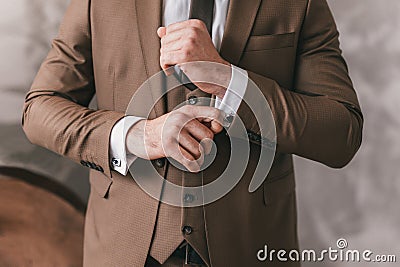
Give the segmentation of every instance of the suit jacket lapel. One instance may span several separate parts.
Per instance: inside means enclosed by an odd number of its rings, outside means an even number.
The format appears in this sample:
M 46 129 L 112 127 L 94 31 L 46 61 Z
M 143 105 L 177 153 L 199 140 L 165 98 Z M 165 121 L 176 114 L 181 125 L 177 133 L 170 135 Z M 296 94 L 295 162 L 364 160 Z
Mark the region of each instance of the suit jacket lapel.
M 161 25 L 162 0 L 135 0 L 136 9 L 137 24 L 139 31 L 140 42 L 147 76 L 149 78 L 160 71 L 162 70 L 159 63 L 160 53 L 160 40 L 156 32 Z M 162 86 L 162 81 L 156 81 L 148 86 L 149 87 L 155 102 L 161 96 L 164 91 Z M 166 109 L 164 101 L 158 101 L 154 108 L 155 112 L 159 116 L 165 113 Z M 156 76 L 161 77 L 161 74 Z
M 256 17 L 258 11 L 262 0 L 231 0 L 228 12 L 227 19 L 224 36 L 222 41 L 220 54 L 223 58 L 228 61 L 235 65 L 238 65 L 244 50 L 254 24 Z

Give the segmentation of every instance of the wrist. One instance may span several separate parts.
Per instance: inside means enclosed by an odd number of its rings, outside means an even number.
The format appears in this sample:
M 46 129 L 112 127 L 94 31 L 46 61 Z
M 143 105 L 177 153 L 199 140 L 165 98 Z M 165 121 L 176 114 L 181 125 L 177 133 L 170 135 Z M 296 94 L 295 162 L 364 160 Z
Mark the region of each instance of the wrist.
M 231 63 L 230 63 L 222 58 L 218 58 L 220 59 L 217 61 L 217 63 L 231 67 Z
M 126 151 L 130 154 L 134 154 L 135 156 L 138 152 L 134 149 L 139 147 L 137 146 L 144 142 L 144 129 L 146 122 L 146 120 L 141 120 L 132 126 L 127 132 L 126 141 L 125 145 L 126 147 Z

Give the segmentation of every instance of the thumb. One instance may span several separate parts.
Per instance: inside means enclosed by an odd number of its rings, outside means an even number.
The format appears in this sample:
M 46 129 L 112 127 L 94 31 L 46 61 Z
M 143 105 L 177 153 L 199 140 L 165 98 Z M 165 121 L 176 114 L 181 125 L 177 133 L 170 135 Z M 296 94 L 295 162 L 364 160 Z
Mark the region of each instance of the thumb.
M 159 38 L 163 38 L 166 34 L 166 27 L 159 27 L 157 31 L 157 33 L 159 37 Z

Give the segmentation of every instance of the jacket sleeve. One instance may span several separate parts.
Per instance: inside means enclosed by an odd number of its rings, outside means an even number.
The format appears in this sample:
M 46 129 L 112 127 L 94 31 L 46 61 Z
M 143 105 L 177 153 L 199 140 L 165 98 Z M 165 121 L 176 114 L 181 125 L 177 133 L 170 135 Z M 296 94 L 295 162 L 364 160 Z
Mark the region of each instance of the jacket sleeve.
M 283 88 L 273 80 L 249 71 L 249 77 L 262 92 L 269 104 L 275 122 L 277 141 L 277 152 L 293 154 L 322 163 L 335 168 L 341 168 L 348 164 L 354 156 L 360 146 L 362 138 L 363 116 L 351 81 L 348 74 L 348 70 L 339 47 L 338 32 L 326 0 L 309 0 L 304 22 L 300 34 L 295 73 L 294 87 L 291 91 Z M 244 122 L 247 129 L 260 135 L 259 127 L 255 121 L 245 120 L 251 117 L 249 108 L 244 103 L 238 113 Z M 252 98 L 247 95 L 252 93 L 249 87 L 244 98 Z
M 111 177 L 109 158 L 109 140 L 111 131 L 115 123 L 125 115 L 114 111 L 100 110 L 90 110 L 88 106 L 95 92 L 91 51 L 90 8 L 90 0 L 72 0 L 61 25 L 58 36 L 53 40 L 51 50 L 42 65 L 25 100 L 22 123 L 25 132 L 29 140 L 33 143 L 46 148 L 82 164 L 102 172 Z

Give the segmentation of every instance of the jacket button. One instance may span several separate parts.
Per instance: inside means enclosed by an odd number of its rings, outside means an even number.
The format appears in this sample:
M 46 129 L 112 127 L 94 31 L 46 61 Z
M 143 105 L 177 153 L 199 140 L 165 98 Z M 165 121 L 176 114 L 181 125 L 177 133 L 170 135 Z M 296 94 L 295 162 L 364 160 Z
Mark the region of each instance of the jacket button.
M 229 115 L 224 118 L 225 122 L 228 122 L 226 123 L 231 124 L 233 122 L 234 118 L 234 116 L 230 114 L 231 115 Z
M 248 132 L 248 137 L 250 141 L 254 141 L 254 134 L 252 132 Z
M 103 173 L 104 171 L 104 169 L 100 166 L 96 166 L 95 170 L 96 170 Z
M 86 167 L 91 168 L 91 166 L 89 162 L 81 160 L 83 161 L 80 162 L 82 166 Z
M 112 158 L 111 162 L 114 167 L 121 167 L 122 163 L 120 159 L 114 158 Z
M 190 96 L 188 99 L 189 104 L 192 105 L 196 105 L 198 102 L 198 98 L 195 96 Z
M 195 199 L 194 195 L 190 194 L 185 194 L 183 198 L 184 203 L 192 203 L 194 200 Z
M 88 164 L 88 168 L 89 167 L 92 169 L 96 169 L 97 165 L 91 162 L 86 163 Z
M 154 162 L 157 167 L 159 168 L 163 168 L 165 165 L 165 160 L 163 159 L 156 159 L 158 160 L 154 160 L 156 161 Z
M 189 235 L 191 234 L 193 230 L 192 227 L 188 226 L 184 226 L 182 227 L 182 231 L 185 235 Z
M 263 142 L 263 146 L 264 144 L 267 148 L 272 149 L 276 146 L 276 143 L 273 142 L 267 139 L 264 139 Z

